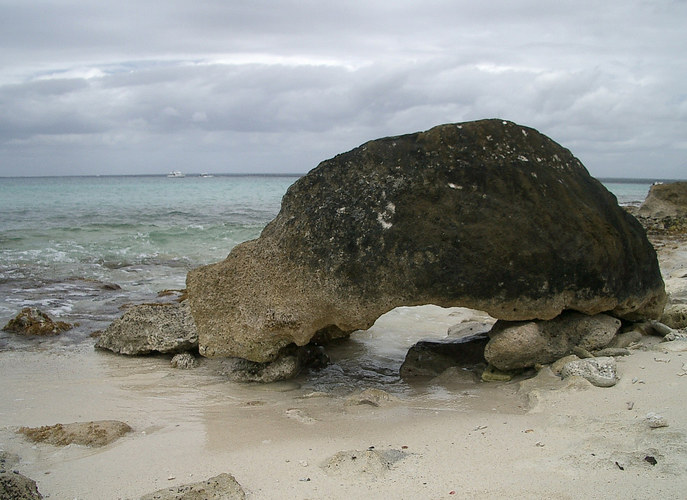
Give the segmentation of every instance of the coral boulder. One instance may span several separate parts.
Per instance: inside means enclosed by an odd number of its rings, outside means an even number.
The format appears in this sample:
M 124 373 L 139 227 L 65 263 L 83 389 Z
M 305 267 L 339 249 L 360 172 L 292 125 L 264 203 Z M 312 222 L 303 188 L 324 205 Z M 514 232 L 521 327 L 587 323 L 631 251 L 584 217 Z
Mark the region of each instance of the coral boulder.
M 467 307 L 485 311 L 495 318 L 512 321 L 553 318 L 569 308 L 590 315 L 609 311 L 617 317 L 635 319 L 660 316 L 666 298 L 655 252 L 639 223 L 617 205 L 617 201 L 568 150 L 531 128 L 496 119 L 437 126 L 425 132 L 375 140 L 326 161 L 293 184 L 284 197 L 279 215 L 264 230 L 259 238 L 236 246 L 224 261 L 190 271 L 187 278 L 189 301 L 198 332 L 200 354 L 207 356 L 233 356 L 260 362 L 273 361 L 287 344 L 305 345 L 313 339 L 341 336 L 354 330 L 369 328 L 380 315 L 396 307 L 430 304 Z

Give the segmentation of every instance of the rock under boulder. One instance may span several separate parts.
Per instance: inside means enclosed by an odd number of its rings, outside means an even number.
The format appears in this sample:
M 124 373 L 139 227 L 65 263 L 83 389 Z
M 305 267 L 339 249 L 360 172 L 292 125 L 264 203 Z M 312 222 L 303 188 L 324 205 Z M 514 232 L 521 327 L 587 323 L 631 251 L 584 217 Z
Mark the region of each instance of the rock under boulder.
M 74 325 L 61 321 L 55 321 L 39 309 L 30 307 L 26 307 L 14 318 L 9 321 L 1 330 L 22 335 L 33 335 L 42 336 L 57 335 L 63 332 L 71 329 Z
M 180 303 L 152 304 L 137 305 L 127 310 L 125 314 L 111 323 L 98 339 L 95 347 L 127 355 L 145 355 L 153 352 L 166 353 L 179 353 L 195 349 L 198 344 L 198 337 L 194 321 L 187 302 Z
M 242 358 L 230 358 L 223 361 L 220 372 L 231 380 L 237 382 L 251 382 L 270 383 L 295 377 L 303 370 L 307 368 L 322 368 L 328 364 L 329 359 L 320 346 L 309 345 L 300 347 L 294 346 L 286 346 L 274 361 L 262 363 L 252 361 Z
M 669 217 L 683 217 L 687 216 L 687 182 L 673 182 L 673 183 L 653 184 L 645 200 L 639 209 L 638 214 L 644 217 L 660 218 Z
M 500 120 L 481 121 L 438 126 L 425 132 L 375 140 L 326 161 L 293 184 L 284 197 L 279 215 L 265 228 L 259 238 L 236 246 L 224 261 L 190 271 L 186 280 L 190 305 L 198 329 L 200 354 L 210 357 L 239 357 L 260 362 L 271 361 L 288 344 L 305 345 L 322 329 L 344 333 L 369 328 L 379 316 L 396 307 L 426 304 L 472 307 L 504 320 L 552 319 L 568 308 L 592 315 L 610 310 L 616 316 L 631 319 L 660 316 L 666 296 L 654 249 L 638 221 L 619 207 L 616 200 L 568 150 L 531 128 Z
M 487 361 L 500 370 L 513 370 L 551 363 L 573 352 L 576 347 L 589 351 L 604 348 L 609 344 L 621 327 L 620 320 L 605 314 L 590 316 L 575 312 L 566 312 L 557 318 L 547 321 L 536 321 L 518 322 L 498 321 L 489 334 L 490 340 L 485 349 L 484 355 Z
M 687 328 L 687 304 L 671 304 L 666 307 L 661 318 L 661 322 L 673 329 Z
M 436 341 L 420 341 L 410 348 L 400 369 L 400 376 L 405 379 L 416 377 L 435 377 L 441 374 L 450 367 L 458 367 L 472 371 L 477 371 L 486 367 L 486 362 L 484 356 L 484 349 L 489 339 L 486 334 L 477 334 L 477 335 L 455 339 L 447 339 Z

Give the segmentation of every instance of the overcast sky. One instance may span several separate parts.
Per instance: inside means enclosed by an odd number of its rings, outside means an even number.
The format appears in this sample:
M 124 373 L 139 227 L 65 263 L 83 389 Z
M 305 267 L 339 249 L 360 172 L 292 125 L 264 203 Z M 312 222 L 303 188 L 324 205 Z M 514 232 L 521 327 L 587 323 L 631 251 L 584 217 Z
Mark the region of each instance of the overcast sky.
M 321 161 L 375 138 L 423 130 L 442 123 L 498 117 L 536 128 L 572 151 L 595 176 L 687 178 L 687 0 L 482 0 L 363 0 L 0 0 L 0 175 L 125 174 L 164 173 L 170 171 L 230 173 L 307 172 Z

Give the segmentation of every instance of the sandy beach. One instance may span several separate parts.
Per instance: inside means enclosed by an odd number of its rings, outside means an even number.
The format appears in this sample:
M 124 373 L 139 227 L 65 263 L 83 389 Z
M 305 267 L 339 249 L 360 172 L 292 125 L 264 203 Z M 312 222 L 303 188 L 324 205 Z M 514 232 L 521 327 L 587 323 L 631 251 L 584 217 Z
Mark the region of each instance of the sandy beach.
M 649 498 L 683 498 L 687 485 L 687 421 L 683 409 L 687 394 L 687 342 L 662 343 L 659 337 L 646 337 L 632 355 L 618 358 L 619 382 L 614 387 L 600 388 L 579 382 L 562 381 L 544 369 L 534 378 L 501 383 L 477 383 L 451 376 L 362 398 L 356 396 L 367 388 L 364 380 L 347 389 L 313 390 L 318 375 L 309 375 L 307 380 L 261 385 L 232 384 L 217 374 L 211 361 L 193 370 L 171 369 L 168 356 L 129 358 L 95 350 L 87 344 L 57 352 L 42 349 L 0 352 L 0 377 L 4 380 L 0 405 L 0 450 L 20 457 L 11 468 L 35 480 L 45 499 L 135 499 L 159 489 L 200 481 L 225 472 L 233 474 L 250 499 L 287 498 Z M 121 420 L 134 430 L 106 447 L 96 448 L 72 444 L 65 447 L 32 443 L 16 432 L 18 428 L 107 419 Z M 655 240 L 668 292 L 675 297 L 687 297 L 687 247 L 683 241 Z M 461 318 L 462 311 L 432 309 L 429 320 L 441 331 Z M 669 426 L 651 429 L 646 418 L 651 413 L 662 415 Z

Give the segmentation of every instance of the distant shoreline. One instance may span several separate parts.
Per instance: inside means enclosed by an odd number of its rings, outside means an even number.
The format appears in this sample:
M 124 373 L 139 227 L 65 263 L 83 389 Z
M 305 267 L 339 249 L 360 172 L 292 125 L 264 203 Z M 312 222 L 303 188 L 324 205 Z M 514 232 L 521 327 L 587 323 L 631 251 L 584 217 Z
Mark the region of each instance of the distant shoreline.
M 0 175 L 0 179 L 31 179 L 54 178 L 108 178 L 131 177 L 143 178 L 158 177 L 166 177 L 168 173 L 162 173 L 158 174 L 110 174 L 100 175 L 96 174 L 80 175 L 47 175 L 25 176 L 6 176 Z M 603 177 L 594 177 L 599 181 L 605 183 L 642 184 L 661 182 L 666 183 L 687 181 L 687 179 L 645 178 Z M 307 174 L 305 173 L 215 173 L 210 172 L 209 174 L 214 177 L 288 177 L 299 178 Z M 190 178 L 201 177 L 207 173 L 186 173 L 185 176 Z
M 80 175 L 48 175 L 26 176 L 0 176 L 0 179 L 28 179 L 61 178 L 116 178 L 125 177 L 150 178 L 167 177 L 168 173 L 162 173 L 158 174 L 112 174 L 100 175 L 96 174 Z M 290 177 L 299 178 L 305 175 L 305 173 L 209 173 L 214 177 Z M 195 178 L 199 178 L 203 175 L 200 173 L 187 173 L 184 177 Z

